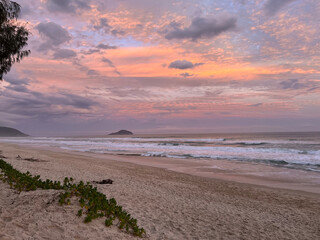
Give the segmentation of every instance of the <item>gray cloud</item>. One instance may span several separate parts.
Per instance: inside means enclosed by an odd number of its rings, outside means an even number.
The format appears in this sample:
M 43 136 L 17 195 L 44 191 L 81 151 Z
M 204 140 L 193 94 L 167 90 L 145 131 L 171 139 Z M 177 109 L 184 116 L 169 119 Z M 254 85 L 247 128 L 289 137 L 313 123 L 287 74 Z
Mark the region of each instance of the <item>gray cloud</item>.
M 111 34 L 115 36 L 121 35 L 125 35 L 125 31 L 116 29 L 112 29 L 114 30 L 111 30 Z
M 29 85 L 30 79 L 26 78 L 19 78 L 15 77 L 11 74 L 14 74 L 12 73 L 8 75 L 7 74 L 5 81 L 6 79 L 6 82 L 10 83 L 10 85 L 14 86 Z
M 51 49 L 71 40 L 71 37 L 68 31 L 57 24 L 53 22 L 48 22 L 46 23 L 41 23 L 36 26 L 36 28 L 39 32 L 46 40 L 45 42 L 40 45 L 39 50 L 41 51 L 45 51 Z
M 22 130 L 27 129 L 33 129 L 31 132 L 25 131 L 33 135 L 37 133 L 49 131 L 53 134 L 59 129 L 56 124 L 63 121 L 60 131 L 66 124 L 70 124 L 67 128 L 61 131 L 60 135 L 70 130 L 77 120 L 81 121 L 81 116 L 85 116 L 84 122 L 87 122 L 96 108 L 100 108 L 100 104 L 91 96 L 73 93 L 63 89 L 57 89 L 53 92 L 48 93 L 41 91 L 41 92 L 32 90 L 32 86 L 31 84 L 34 79 L 19 77 L 17 73 L 14 70 L 6 76 L 6 81 L 10 84 L 1 88 L 0 101 L 0 123 L 8 126 L 17 127 Z
M 205 63 L 197 63 L 193 64 L 192 62 L 185 60 L 177 60 L 175 61 L 170 63 L 169 67 L 167 68 L 183 69 L 191 69 L 197 66 L 203 65 Z
M 182 73 L 179 75 L 185 78 L 193 76 L 193 74 L 190 74 L 187 72 L 183 73 Z
M 295 90 L 300 89 L 307 87 L 307 85 L 303 83 L 299 83 L 299 80 L 297 79 L 290 79 L 280 82 L 280 84 L 283 90 L 284 89 L 291 89 Z
M 200 38 L 210 38 L 218 36 L 222 33 L 236 28 L 237 19 L 233 17 L 224 17 L 220 19 L 198 17 L 193 19 L 191 24 L 189 27 L 183 28 L 173 27 L 173 30 L 168 32 L 164 37 L 169 40 L 176 39 L 191 39 L 194 41 Z
M 101 30 L 106 33 L 109 34 L 111 34 L 115 36 L 120 35 L 124 35 L 125 33 L 125 31 L 117 29 L 113 29 L 112 26 L 109 25 L 108 20 L 107 18 L 100 18 L 98 22 L 99 23 L 94 24 L 93 27 L 96 30 Z
M 264 104 L 260 103 L 256 103 L 258 104 L 253 104 L 249 106 L 255 107 L 258 107 Z
M 112 27 L 109 25 L 108 20 L 107 18 L 100 18 L 97 24 L 96 24 L 92 27 L 96 30 L 102 30 L 107 33 L 111 30 Z
M 73 64 L 78 67 L 80 71 L 85 72 L 89 77 L 92 76 L 100 76 L 100 73 L 97 71 L 93 69 L 91 69 L 84 65 L 80 63 L 79 59 L 74 59 Z
M 61 90 L 58 94 L 58 97 L 54 96 L 47 96 L 47 99 L 51 100 L 53 104 L 63 105 L 72 106 L 79 109 L 85 109 L 89 110 L 90 109 L 95 105 L 97 105 L 98 104 L 94 101 L 88 98 L 81 96 L 69 93 L 66 93 L 62 91 Z
M 23 85 L 11 85 L 7 86 L 0 97 L 1 101 L 0 106 L 0 111 L 9 114 L 17 114 L 25 118 L 47 119 L 51 119 L 53 117 L 60 117 L 64 115 L 75 115 L 84 113 L 82 110 L 89 110 L 93 107 L 99 105 L 98 103 L 94 101 L 89 98 L 81 96 L 75 94 L 67 93 L 63 90 L 59 90 L 54 93 L 46 93 L 46 94 L 30 90 L 30 89 Z
M 27 87 L 24 85 L 10 85 L 9 87 L 8 85 L 6 89 L 12 90 L 16 92 L 20 92 L 23 93 L 28 91 Z
M 121 74 L 117 69 L 116 67 L 111 60 L 104 57 L 101 59 L 101 61 L 106 63 L 111 67 L 114 69 L 115 73 L 119 75 L 120 77 Z
M 90 68 L 87 72 L 87 75 L 90 76 L 97 76 L 101 74 L 96 70 L 92 69 L 91 69 Z
M 281 87 L 281 89 L 288 90 L 300 90 L 296 93 L 299 94 L 300 94 L 312 92 L 317 90 L 320 89 L 320 85 L 317 81 L 311 80 L 306 80 L 308 79 L 303 80 L 293 79 L 289 79 L 279 83 Z
M 90 9 L 90 6 L 86 0 L 47 0 L 47 9 L 52 12 L 56 12 L 73 13 L 75 12 L 79 9 Z
M 278 11 L 286 5 L 296 0 L 267 0 L 265 4 L 264 5 L 264 9 L 265 13 L 269 16 L 271 16 L 275 15 Z
M 68 49 L 59 49 L 55 50 L 55 51 L 53 55 L 54 59 L 64 59 L 69 58 L 76 57 L 76 55 L 77 55 L 75 51 Z
M 95 49 L 94 48 L 84 51 L 81 52 L 86 55 L 90 55 L 95 53 L 99 53 L 101 51 L 99 49 Z
M 110 59 L 108 59 L 104 57 L 100 60 L 103 62 L 108 63 L 111 67 L 115 67 Z
M 101 43 L 96 46 L 96 47 L 100 49 L 105 49 L 103 50 L 108 49 L 117 49 L 117 47 L 116 46 L 112 46 L 108 44 L 105 44 Z
M 93 48 L 85 51 L 82 51 L 82 53 L 86 55 L 90 55 L 95 53 L 99 53 L 102 50 L 115 49 L 119 48 L 117 46 L 113 46 L 108 44 L 99 43 L 101 44 L 99 44 Z

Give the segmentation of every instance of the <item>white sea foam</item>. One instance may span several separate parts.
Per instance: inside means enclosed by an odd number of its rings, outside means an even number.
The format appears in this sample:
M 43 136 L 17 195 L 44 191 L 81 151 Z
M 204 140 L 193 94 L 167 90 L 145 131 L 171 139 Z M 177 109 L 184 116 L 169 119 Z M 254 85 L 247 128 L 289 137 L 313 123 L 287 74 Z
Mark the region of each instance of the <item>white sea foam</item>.
M 24 138 L 1 138 L 0 141 L 4 142 L 26 144 L 41 146 L 59 147 L 63 149 L 97 153 L 120 152 L 126 152 L 138 154 L 142 156 L 152 156 L 174 158 L 207 159 L 223 159 L 240 161 L 259 162 L 284 166 L 305 165 L 305 169 L 320 169 L 320 149 L 313 146 L 320 146 L 320 143 L 316 141 L 293 141 L 285 139 L 266 139 L 260 140 L 236 139 L 230 140 L 223 138 L 49 138 L 45 137 L 37 138 L 28 137 Z M 306 148 L 297 148 L 294 146 L 305 146 Z

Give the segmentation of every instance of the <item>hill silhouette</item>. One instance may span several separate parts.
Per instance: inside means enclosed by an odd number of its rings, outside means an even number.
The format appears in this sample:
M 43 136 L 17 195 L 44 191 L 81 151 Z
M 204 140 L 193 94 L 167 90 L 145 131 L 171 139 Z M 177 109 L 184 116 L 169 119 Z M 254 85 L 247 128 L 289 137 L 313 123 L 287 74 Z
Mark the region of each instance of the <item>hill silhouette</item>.
M 0 127 L 0 137 L 24 137 L 29 135 L 25 134 L 18 130 L 13 128 L 5 127 Z

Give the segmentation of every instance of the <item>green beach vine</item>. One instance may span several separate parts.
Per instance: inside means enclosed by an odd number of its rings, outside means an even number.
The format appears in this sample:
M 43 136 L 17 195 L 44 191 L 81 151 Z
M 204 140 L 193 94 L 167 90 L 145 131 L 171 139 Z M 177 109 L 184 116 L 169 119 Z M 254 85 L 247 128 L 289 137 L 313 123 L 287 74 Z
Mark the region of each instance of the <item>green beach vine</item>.
M 59 203 L 62 205 L 67 204 L 71 204 L 71 198 L 77 196 L 80 207 L 77 213 L 78 218 L 84 216 L 84 222 L 86 223 L 90 222 L 94 219 L 105 217 L 105 225 L 108 226 L 115 224 L 121 229 L 125 229 L 125 231 L 134 235 L 141 237 L 145 234 L 145 230 L 137 225 L 137 220 L 119 206 L 114 198 L 107 199 L 105 195 L 97 190 L 97 188 L 92 186 L 89 182 L 85 183 L 81 180 L 78 184 L 74 183 L 72 178 L 65 178 L 63 184 L 59 181 L 53 181 L 48 179 L 44 181 L 40 179 L 40 175 L 32 176 L 29 172 L 23 173 L 17 170 L 10 164 L 1 159 L 0 160 L 0 167 L 2 174 L 0 171 L 0 180 L 8 184 L 13 188 L 20 192 L 23 191 L 34 191 L 38 189 L 47 189 L 64 190 L 59 196 Z

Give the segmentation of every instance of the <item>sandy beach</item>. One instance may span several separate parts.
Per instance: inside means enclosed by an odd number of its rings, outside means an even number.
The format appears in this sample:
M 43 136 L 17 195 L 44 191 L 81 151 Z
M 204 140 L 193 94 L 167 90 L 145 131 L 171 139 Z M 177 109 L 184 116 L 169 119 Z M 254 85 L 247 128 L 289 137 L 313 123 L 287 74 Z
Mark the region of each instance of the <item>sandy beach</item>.
M 197 0 L 180 1 L 122 0 L 0 0 L 0 240 L 121 240 L 140 239 L 163 240 L 320 240 L 320 27 L 320 0 L 233 0 L 219 1 Z
M 65 151 L 42 149 L 6 144 L 0 144 L 0 149 L 8 162 L 22 172 L 30 171 L 34 175 L 38 174 L 44 179 L 61 180 L 65 177 L 72 177 L 77 181 L 92 181 L 110 178 L 114 181 L 112 185 L 97 185 L 98 189 L 109 198 L 113 197 L 134 217 L 138 219 L 138 224 L 146 230 L 148 239 L 316 239 L 320 238 L 320 194 L 313 190 L 307 191 L 294 190 L 293 184 L 288 190 L 285 183 L 275 188 L 250 184 L 226 180 L 236 180 L 225 175 L 225 180 L 209 177 L 199 176 L 167 170 L 167 166 L 155 167 L 121 161 L 114 156 L 106 155 L 99 157 L 93 154 L 83 154 Z M 83 219 L 76 216 L 78 208 L 77 203 L 67 206 L 60 206 L 57 201 L 58 191 L 50 190 L 39 190 L 32 192 L 23 192 L 19 194 L 1 181 L 0 186 L 0 239 L 131 239 L 136 238 L 121 231 L 114 226 L 108 228 L 104 226 L 102 220 L 95 220 L 88 224 L 83 223 Z M 15 159 L 18 155 L 24 158 L 33 157 L 42 161 L 33 162 Z

